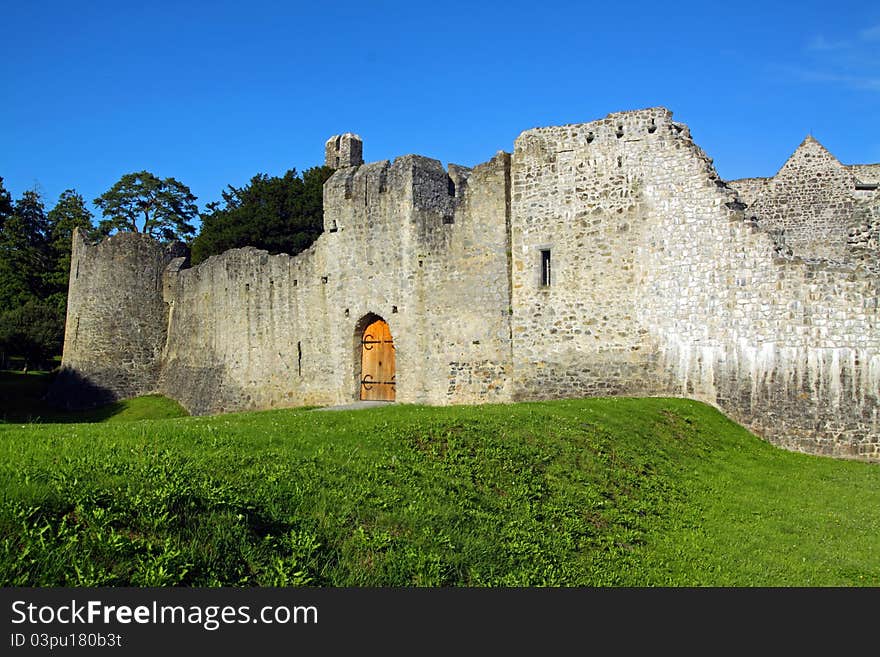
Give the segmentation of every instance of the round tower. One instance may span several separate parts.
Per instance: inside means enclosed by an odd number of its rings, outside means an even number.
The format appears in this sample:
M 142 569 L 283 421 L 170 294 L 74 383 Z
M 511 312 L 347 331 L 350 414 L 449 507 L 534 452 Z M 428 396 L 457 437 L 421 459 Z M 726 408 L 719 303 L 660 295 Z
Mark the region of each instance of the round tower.
M 121 232 L 91 245 L 78 230 L 73 234 L 71 265 L 62 367 L 49 393 L 49 400 L 53 405 L 71 409 L 90 407 L 155 391 L 166 337 L 168 309 L 163 299 L 162 277 L 165 269 L 172 259 L 186 255 L 186 248 L 182 243 L 161 244 L 150 237 L 139 233 Z

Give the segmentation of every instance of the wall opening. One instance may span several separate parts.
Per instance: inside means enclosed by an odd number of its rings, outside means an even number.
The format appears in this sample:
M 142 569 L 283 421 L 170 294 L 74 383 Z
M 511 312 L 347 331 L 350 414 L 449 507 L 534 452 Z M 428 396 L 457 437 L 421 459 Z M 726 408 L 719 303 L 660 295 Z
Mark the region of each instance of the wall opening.
M 382 317 L 369 312 L 357 323 L 355 329 L 356 346 L 355 362 L 357 366 L 357 382 L 358 386 L 357 399 L 375 401 L 394 401 L 396 397 L 396 352 L 390 328 Z
M 552 281 L 551 262 L 551 253 L 550 249 L 540 249 L 540 282 L 541 286 L 550 286 Z

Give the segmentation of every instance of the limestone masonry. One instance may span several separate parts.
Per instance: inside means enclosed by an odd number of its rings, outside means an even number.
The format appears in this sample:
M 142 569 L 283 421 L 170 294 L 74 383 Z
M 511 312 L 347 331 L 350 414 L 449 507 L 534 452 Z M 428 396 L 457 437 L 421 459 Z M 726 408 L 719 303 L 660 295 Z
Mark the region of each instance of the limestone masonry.
M 325 143 L 326 163 L 338 170 L 324 185 L 324 232 L 308 250 L 294 257 L 249 248 L 233 249 L 191 268 L 181 245 L 161 245 L 142 235 L 122 232 L 93 245 L 74 235 L 63 365 L 51 395 L 56 403 L 73 407 L 154 392 L 174 398 L 195 414 L 289 406 L 341 404 L 361 398 L 442 405 L 608 395 L 681 395 L 710 402 L 763 437 L 789 449 L 851 458 L 880 459 L 879 164 L 845 166 L 809 136 L 773 178 L 724 181 L 671 112 L 660 107 L 612 114 L 592 123 L 528 130 L 518 137 L 513 148 L 472 169 L 414 155 L 364 165 L 361 138 L 348 132 Z

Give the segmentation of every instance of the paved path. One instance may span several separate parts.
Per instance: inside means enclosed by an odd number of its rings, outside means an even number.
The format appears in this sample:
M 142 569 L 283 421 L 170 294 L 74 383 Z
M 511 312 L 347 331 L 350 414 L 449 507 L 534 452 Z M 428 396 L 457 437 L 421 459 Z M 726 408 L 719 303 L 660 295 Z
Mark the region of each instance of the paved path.
M 395 402 L 381 401 L 358 401 L 351 403 L 333 406 L 322 407 L 312 410 L 319 411 L 356 410 L 392 404 Z

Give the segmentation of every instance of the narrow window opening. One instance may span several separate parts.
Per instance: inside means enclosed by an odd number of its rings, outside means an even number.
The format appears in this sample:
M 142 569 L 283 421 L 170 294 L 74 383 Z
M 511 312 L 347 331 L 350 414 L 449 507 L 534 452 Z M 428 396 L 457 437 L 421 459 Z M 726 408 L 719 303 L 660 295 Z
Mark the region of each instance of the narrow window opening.
M 551 270 L 551 253 L 550 249 L 542 249 L 540 252 L 541 278 L 541 286 L 550 286 L 552 281 Z
M 297 346 L 297 353 L 298 351 L 297 362 L 298 374 L 301 378 L 302 374 L 302 350 L 301 343 L 302 342 L 298 341 Z

